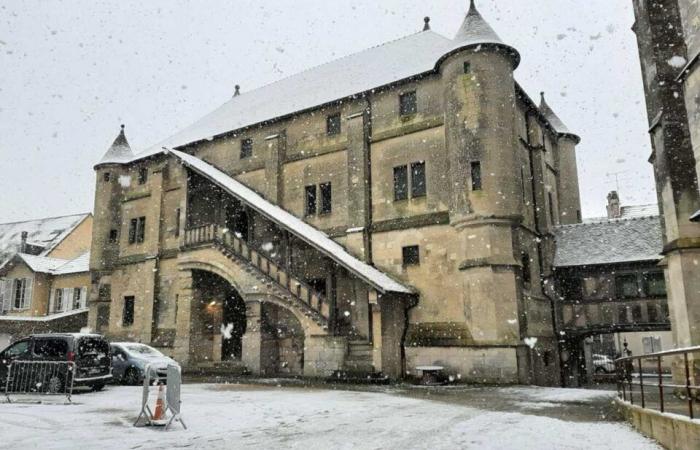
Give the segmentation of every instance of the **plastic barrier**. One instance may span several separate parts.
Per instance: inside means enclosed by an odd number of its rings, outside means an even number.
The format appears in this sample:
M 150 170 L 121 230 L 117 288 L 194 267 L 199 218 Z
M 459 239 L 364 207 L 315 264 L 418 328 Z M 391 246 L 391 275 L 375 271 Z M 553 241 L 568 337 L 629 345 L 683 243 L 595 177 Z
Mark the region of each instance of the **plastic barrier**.
M 159 389 L 160 393 L 162 385 L 155 368 L 148 364 L 144 370 L 144 379 L 142 393 L 142 401 L 141 410 L 133 426 L 164 426 L 165 431 L 174 421 L 178 421 L 186 430 L 187 427 L 182 419 L 181 408 L 181 371 L 179 367 L 174 365 L 168 365 L 165 392 L 165 404 L 162 406 L 163 398 L 159 395 L 156 400 L 156 404 L 160 406 L 161 412 L 157 406 L 155 415 L 149 405 L 150 388 L 154 382 L 160 384 Z

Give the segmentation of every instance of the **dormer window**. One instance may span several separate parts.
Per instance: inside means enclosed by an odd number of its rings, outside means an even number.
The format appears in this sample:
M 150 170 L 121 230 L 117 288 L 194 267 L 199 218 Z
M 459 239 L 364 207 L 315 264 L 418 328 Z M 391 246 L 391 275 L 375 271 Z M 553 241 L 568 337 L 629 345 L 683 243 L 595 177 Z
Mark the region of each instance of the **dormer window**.
M 417 100 L 416 91 L 411 91 L 403 93 L 399 97 L 399 102 L 400 116 L 404 117 L 413 115 L 417 113 Z

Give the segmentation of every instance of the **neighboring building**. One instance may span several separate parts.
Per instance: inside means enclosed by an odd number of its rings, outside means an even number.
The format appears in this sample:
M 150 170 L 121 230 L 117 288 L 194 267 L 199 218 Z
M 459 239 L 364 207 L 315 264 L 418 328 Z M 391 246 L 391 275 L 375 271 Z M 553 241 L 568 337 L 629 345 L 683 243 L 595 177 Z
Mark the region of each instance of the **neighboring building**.
M 464 381 L 559 384 L 559 369 L 552 306 L 540 280 L 551 271 L 552 227 L 581 221 L 575 149 L 580 139 L 568 130 L 543 99 L 538 107 L 512 77 L 521 55 L 497 36 L 472 5 L 461 27 L 453 39 L 426 30 L 308 70 L 247 93 L 239 92 L 219 109 L 157 146 L 134 155 L 122 131 L 95 170 L 97 177 L 91 263 L 93 278 L 89 323 L 113 339 L 142 341 L 163 349 L 188 367 L 246 367 L 254 373 L 328 376 L 337 371 L 383 373 L 393 377 L 420 374 L 416 366 L 437 364 Z
M 669 296 L 669 303 L 675 347 L 700 346 L 700 278 L 696 263 L 700 257 L 700 225 L 692 222 L 700 219 L 700 196 L 698 189 L 700 157 L 700 6 L 696 0 L 633 0 L 636 21 L 633 29 L 637 36 L 646 100 L 652 147 L 650 161 L 654 166 L 658 199 L 662 214 L 664 231 L 664 245 L 663 252 Z M 685 379 L 685 374 L 680 371 L 675 374 L 678 383 Z M 700 383 L 700 372 L 696 378 Z
M 92 231 L 92 214 L 76 215 L 5 224 L 0 224 L 0 250 L 4 258 L 0 266 L 0 349 L 14 339 L 34 332 L 63 331 L 78 331 L 87 324 L 87 297 L 90 284 L 89 263 L 89 250 Z
M 582 224 L 564 225 L 554 228 L 555 241 L 554 278 L 558 296 L 557 309 L 558 324 L 563 348 L 562 363 L 567 385 L 577 385 L 585 382 L 585 376 L 595 373 L 591 354 L 604 354 L 611 357 L 621 354 L 623 343 L 627 342 L 634 355 L 669 349 L 671 330 L 663 269 L 659 264 L 662 258 L 662 226 L 656 205 L 620 206 L 619 195 L 613 191 L 608 196 L 608 217 L 587 219 Z

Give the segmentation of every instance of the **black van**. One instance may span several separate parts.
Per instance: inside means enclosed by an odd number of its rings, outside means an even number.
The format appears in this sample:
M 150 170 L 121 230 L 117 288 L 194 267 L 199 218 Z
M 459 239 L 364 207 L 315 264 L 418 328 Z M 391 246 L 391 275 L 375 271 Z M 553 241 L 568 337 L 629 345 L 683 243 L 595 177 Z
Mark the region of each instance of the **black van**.
M 14 361 L 70 361 L 75 363 L 75 371 L 72 382 L 74 387 L 86 386 L 96 391 L 101 390 L 112 378 L 110 346 L 103 336 L 95 334 L 71 333 L 52 333 L 50 334 L 37 334 L 18 340 L 0 352 L 0 389 L 4 389 L 9 365 Z M 60 379 L 53 382 L 61 386 L 66 380 Z

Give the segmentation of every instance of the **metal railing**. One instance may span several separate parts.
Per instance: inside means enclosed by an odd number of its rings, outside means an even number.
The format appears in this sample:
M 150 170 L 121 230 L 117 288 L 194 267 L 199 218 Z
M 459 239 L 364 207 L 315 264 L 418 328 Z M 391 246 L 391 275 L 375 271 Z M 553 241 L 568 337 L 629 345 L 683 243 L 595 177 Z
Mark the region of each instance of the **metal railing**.
M 4 384 L 6 400 L 11 403 L 11 395 L 65 395 L 70 402 L 73 389 L 75 369 L 75 363 L 71 361 L 26 361 L 18 360 L 12 362 L 8 367 L 7 377 Z
M 696 380 L 700 378 L 700 368 L 695 364 L 696 360 L 688 356 L 692 354 L 700 354 L 700 346 L 686 348 L 646 354 L 637 356 L 626 356 L 615 360 L 615 364 L 617 377 L 618 397 L 635 405 L 635 390 L 639 395 L 640 407 L 650 409 L 657 409 L 661 412 L 668 411 L 683 414 L 687 407 L 687 414 L 692 420 L 695 416 L 694 407 L 695 397 L 700 390 L 700 386 L 696 384 Z M 663 357 L 679 357 L 682 362 L 685 383 L 681 384 L 663 381 L 669 376 L 663 371 Z M 645 371 L 643 361 L 655 364 L 655 372 Z M 666 398 L 665 389 L 674 389 L 672 398 Z
M 288 273 L 285 268 L 249 245 L 246 241 L 226 229 L 222 231 L 216 223 L 199 226 L 185 229 L 185 246 L 196 246 L 210 243 L 220 245 L 235 256 L 249 264 L 289 293 L 293 297 L 317 312 L 327 321 L 330 315 L 330 305 L 326 298 L 307 284 Z

